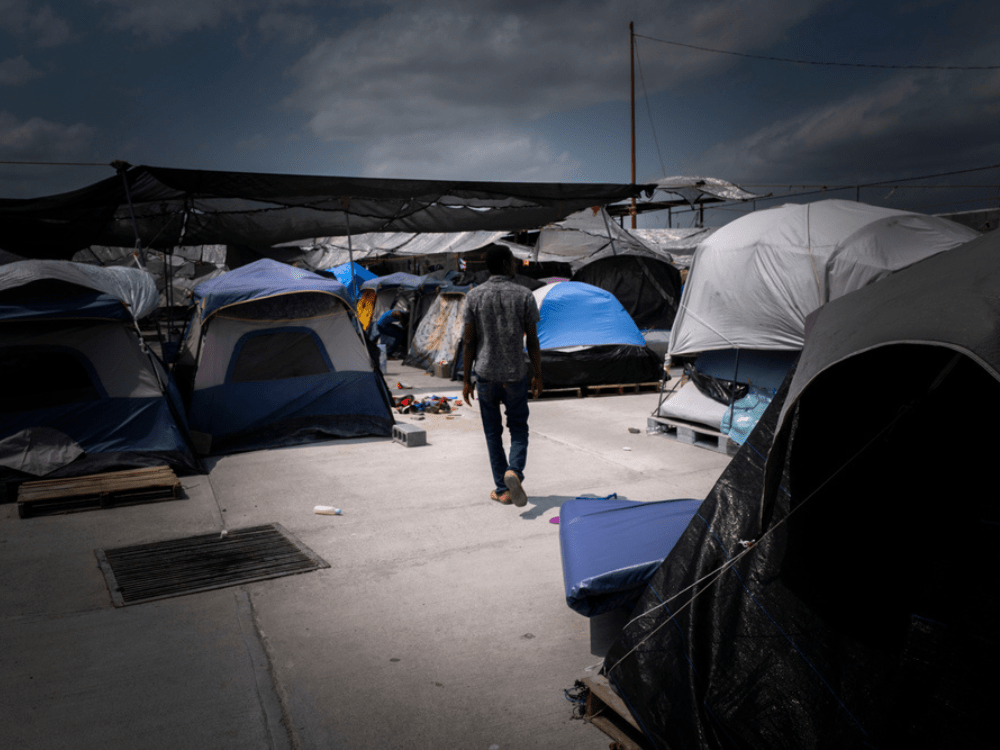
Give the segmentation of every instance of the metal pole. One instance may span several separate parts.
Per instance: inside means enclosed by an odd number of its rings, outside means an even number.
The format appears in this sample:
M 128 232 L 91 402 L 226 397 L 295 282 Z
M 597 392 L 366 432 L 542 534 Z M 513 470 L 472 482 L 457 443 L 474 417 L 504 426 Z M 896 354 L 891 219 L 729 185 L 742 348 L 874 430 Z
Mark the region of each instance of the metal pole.
M 631 21 L 629 25 L 630 37 L 630 91 L 631 113 L 631 182 L 634 186 L 636 182 L 636 152 L 635 119 L 634 54 L 634 25 Z M 637 229 L 636 204 L 636 199 L 634 195 L 631 200 L 631 229 Z
M 129 187 L 126 175 L 126 171 L 130 165 L 123 161 L 115 161 L 110 164 L 121 175 L 129 208 L 132 221 L 135 238 L 135 242 L 136 256 L 139 268 L 145 269 L 145 259 L 137 226 Z
M 349 255 L 350 283 L 350 291 L 352 300 L 355 294 L 355 280 L 353 256 L 351 233 L 349 223 L 349 216 L 350 196 L 342 196 L 341 200 L 345 215 L 345 222 L 347 230 L 347 234 Z

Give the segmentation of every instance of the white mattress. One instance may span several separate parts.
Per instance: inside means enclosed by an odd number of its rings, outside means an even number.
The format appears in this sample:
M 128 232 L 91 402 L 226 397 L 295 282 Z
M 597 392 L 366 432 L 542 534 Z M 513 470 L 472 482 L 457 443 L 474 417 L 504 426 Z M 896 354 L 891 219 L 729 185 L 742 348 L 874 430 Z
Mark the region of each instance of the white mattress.
M 658 409 L 657 415 L 666 418 L 673 418 L 705 425 L 715 430 L 720 430 L 723 418 L 729 407 L 714 400 L 702 394 L 693 382 L 688 381 L 677 389 Z

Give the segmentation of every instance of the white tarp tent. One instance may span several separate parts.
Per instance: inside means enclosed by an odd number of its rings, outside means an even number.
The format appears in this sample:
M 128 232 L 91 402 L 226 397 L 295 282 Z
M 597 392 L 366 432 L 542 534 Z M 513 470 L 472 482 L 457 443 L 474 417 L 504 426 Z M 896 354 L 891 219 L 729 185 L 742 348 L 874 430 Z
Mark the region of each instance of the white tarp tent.
M 352 257 L 354 262 L 363 262 L 386 257 L 419 257 L 450 254 L 460 254 L 483 248 L 510 234 L 503 231 L 466 231 L 462 232 L 432 233 L 376 232 L 355 235 L 350 237 L 342 236 L 314 238 L 311 245 L 302 248 L 304 264 L 313 269 L 324 269 L 345 263 Z
M 828 200 L 807 204 L 792 204 L 750 213 L 718 229 L 698 247 L 671 334 L 669 352 L 673 356 L 725 349 L 798 350 L 804 345 L 805 317 L 825 303 L 923 259 L 955 247 L 979 236 L 979 232 L 942 218 L 842 200 Z

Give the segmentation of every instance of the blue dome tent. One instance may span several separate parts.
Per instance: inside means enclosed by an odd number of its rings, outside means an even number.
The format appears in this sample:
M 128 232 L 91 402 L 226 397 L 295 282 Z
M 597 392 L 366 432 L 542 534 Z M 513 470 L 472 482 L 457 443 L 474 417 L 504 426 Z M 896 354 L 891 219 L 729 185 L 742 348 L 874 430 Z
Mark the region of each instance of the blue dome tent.
M 158 296 L 153 278 L 143 270 L 120 267 L 105 268 L 54 260 L 26 260 L 0 265 L 0 481 L 13 483 L 45 477 L 52 479 L 155 466 L 168 466 L 182 474 L 201 471 L 188 443 L 179 395 L 160 363 L 145 347 L 137 334 L 136 321 L 155 310 Z
M 195 296 L 198 302 L 185 353 L 197 365 L 190 407 L 191 434 L 202 453 L 228 453 L 297 444 L 331 437 L 390 436 L 393 422 L 386 385 L 372 364 L 366 344 L 355 322 L 350 295 L 340 282 L 266 259 L 242 267 L 196 287 Z
M 662 374 L 662 364 L 659 357 L 646 346 L 644 338 L 635 323 L 612 293 L 586 283 L 567 281 L 543 286 L 533 292 L 540 314 L 540 320 L 537 327 L 541 352 L 543 381 L 546 388 L 572 387 L 609 384 L 628 384 L 659 381 Z

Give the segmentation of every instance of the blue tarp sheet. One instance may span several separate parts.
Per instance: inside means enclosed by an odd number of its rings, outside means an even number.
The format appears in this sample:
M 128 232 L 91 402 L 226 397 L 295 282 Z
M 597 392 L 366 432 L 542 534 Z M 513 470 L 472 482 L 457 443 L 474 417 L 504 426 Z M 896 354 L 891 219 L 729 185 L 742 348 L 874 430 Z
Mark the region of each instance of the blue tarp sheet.
M 683 499 L 644 503 L 618 499 L 616 494 L 605 498 L 580 497 L 562 504 L 560 511 L 560 545 L 567 604 L 576 611 L 587 616 L 593 616 L 635 602 L 644 585 L 663 562 L 701 505 L 701 500 Z
M 373 273 L 356 263 L 353 264 L 353 287 L 352 284 L 352 263 L 345 263 L 327 270 L 334 274 L 339 282 L 351 291 L 352 297 L 356 299 L 359 295 L 363 284 L 368 281 L 378 279 L 377 275 Z
M 743 445 L 783 382 L 786 375 L 796 362 L 800 353 L 796 351 L 730 350 L 707 351 L 699 355 L 694 366 L 700 372 L 722 380 L 730 380 L 749 385 L 746 395 L 738 399 L 726 409 L 719 429 L 739 445 Z
M 800 351 L 771 351 L 742 349 L 704 351 L 696 359 L 695 368 L 700 372 L 722 380 L 734 380 L 741 383 L 749 383 L 775 392 L 781 386 L 787 373 L 799 356 Z

